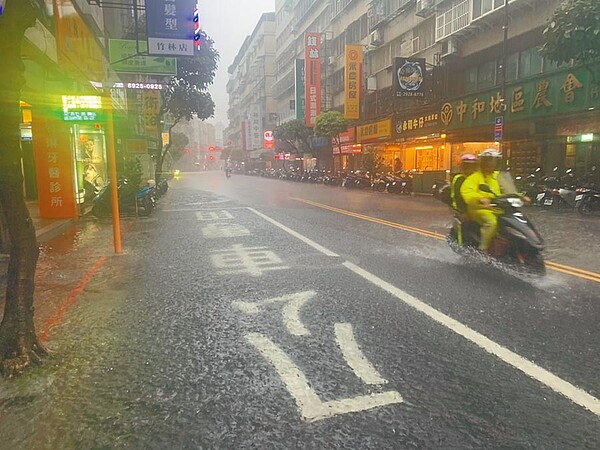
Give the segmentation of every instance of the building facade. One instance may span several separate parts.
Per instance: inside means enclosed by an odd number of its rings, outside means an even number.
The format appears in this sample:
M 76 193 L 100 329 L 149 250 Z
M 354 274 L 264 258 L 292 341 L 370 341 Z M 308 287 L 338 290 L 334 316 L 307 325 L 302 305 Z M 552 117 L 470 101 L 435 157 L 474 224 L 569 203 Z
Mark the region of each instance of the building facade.
M 227 87 L 229 98 L 228 116 L 230 124 L 224 132 L 225 140 L 225 146 L 230 150 L 236 150 L 242 154 L 241 159 L 250 166 L 260 160 L 263 153 L 267 151 L 264 147 L 264 133 L 271 130 L 276 126 L 278 118 L 273 94 L 275 58 L 275 13 L 270 12 L 262 14 L 252 34 L 247 37 L 233 62 L 228 69 L 230 77 Z
M 344 170 L 359 169 L 364 152 L 374 152 L 383 156 L 387 170 L 405 169 L 414 172 L 416 188 L 426 191 L 434 179 L 446 176 L 457 169 L 461 154 L 472 153 L 491 147 L 502 149 L 512 170 L 520 176 L 540 167 L 549 172 L 553 167 L 573 168 L 579 176 L 599 162 L 599 121 L 598 86 L 590 70 L 565 65 L 559 66 L 544 59 L 539 51 L 543 41 L 543 31 L 560 0 L 369 0 L 276 0 L 276 52 L 273 94 L 279 123 L 305 118 L 307 104 L 304 75 L 307 33 L 318 34 L 320 46 L 320 72 L 319 109 L 347 112 L 351 77 L 347 57 L 348 48 L 361 51 L 360 81 L 360 114 L 348 116 L 351 127 L 343 136 L 342 150 L 330 149 L 331 162 L 324 161 L 324 165 Z M 418 84 L 418 95 L 399 88 L 407 83 L 412 90 Z

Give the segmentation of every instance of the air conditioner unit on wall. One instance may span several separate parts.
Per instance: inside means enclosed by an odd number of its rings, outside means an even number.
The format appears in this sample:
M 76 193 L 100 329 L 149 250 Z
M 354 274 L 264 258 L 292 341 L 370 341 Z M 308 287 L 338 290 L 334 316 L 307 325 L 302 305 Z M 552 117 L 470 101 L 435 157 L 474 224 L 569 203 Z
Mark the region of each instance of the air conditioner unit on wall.
M 375 30 L 371 32 L 369 42 L 370 45 L 375 46 L 379 46 L 379 45 L 383 44 L 383 34 L 382 30 L 378 29 L 375 29 Z

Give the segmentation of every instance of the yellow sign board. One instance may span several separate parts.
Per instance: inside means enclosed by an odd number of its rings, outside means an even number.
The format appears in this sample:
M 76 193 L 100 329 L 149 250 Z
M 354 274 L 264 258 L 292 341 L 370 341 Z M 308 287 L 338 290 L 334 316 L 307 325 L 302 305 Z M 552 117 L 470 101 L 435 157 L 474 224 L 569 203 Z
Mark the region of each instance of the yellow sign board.
M 390 119 L 385 120 L 356 127 L 357 143 L 360 143 L 377 140 L 381 138 L 387 138 L 391 137 L 392 133 L 392 120 Z
M 361 90 L 360 81 L 361 67 L 363 60 L 362 46 L 358 45 L 346 45 L 345 50 L 345 94 L 344 117 L 349 120 L 355 120 L 360 118 L 360 94 Z

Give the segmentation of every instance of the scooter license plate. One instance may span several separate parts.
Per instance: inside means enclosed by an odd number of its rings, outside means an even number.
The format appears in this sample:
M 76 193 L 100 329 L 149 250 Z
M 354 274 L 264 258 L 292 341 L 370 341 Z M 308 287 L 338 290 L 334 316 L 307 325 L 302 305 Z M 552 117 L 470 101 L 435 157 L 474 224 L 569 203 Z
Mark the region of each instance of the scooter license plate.
M 539 193 L 536 198 L 537 198 L 538 201 L 542 200 L 542 199 L 545 195 L 545 193 Z
M 583 196 L 581 193 L 580 195 L 576 195 L 575 197 L 575 201 L 578 201 L 582 199 L 583 197 Z
M 544 205 L 548 205 L 546 206 L 552 205 L 553 201 L 553 199 L 548 199 L 544 200 Z

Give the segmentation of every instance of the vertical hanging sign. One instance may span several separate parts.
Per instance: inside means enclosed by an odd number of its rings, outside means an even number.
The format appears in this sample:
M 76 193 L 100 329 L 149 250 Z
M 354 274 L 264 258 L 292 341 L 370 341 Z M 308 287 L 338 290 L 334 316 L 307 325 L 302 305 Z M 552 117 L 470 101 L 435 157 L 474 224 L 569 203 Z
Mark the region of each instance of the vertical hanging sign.
M 305 59 L 296 59 L 295 63 L 295 118 L 298 120 L 302 120 L 305 116 Z
M 150 55 L 189 56 L 194 56 L 194 47 L 195 27 L 194 16 L 196 9 L 196 0 L 155 0 L 146 2 L 146 10 L 148 45 L 148 51 Z
M 359 119 L 360 115 L 360 80 L 361 68 L 363 57 L 361 45 L 346 45 L 345 50 L 345 93 L 344 116 L 346 119 L 353 120 Z
M 316 118 L 320 114 L 321 100 L 321 66 L 320 43 L 321 37 L 320 33 L 305 33 L 304 39 L 305 43 L 305 117 L 306 125 L 310 127 L 314 126 Z

